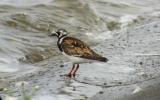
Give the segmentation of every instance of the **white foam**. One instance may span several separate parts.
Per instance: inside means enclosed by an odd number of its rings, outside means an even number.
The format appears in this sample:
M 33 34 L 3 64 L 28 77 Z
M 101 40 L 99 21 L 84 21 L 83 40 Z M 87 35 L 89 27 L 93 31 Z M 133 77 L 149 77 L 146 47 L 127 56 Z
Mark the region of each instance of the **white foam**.
M 106 39 L 112 39 L 113 37 L 111 31 L 103 31 L 105 32 L 100 32 L 96 33 L 86 32 L 87 37 L 88 35 L 89 40 L 93 40 L 94 38 L 94 41 L 104 41 Z
M 140 86 L 136 86 L 136 87 L 133 92 L 133 94 L 137 93 L 143 90 L 142 89 Z
M 17 66 L 19 65 L 18 61 L 15 60 L 17 59 L 10 57 L 3 57 L 3 55 L 0 59 L 0 72 L 13 72 L 18 71 L 19 68 Z
M 4 4 L 18 6 L 24 6 L 28 5 L 26 6 L 30 5 L 43 4 L 49 3 L 50 2 L 54 0 L 35 0 L 37 1 L 33 0 L 1 0 L 0 3 L 0 4 Z
M 160 15 L 160 11 L 155 12 L 151 13 L 151 16 L 159 17 Z
M 18 68 L 14 66 L 13 66 L 9 65 L 11 66 L 7 65 L 9 66 L 1 64 L 0 65 L 0 72 L 14 72 L 18 71 Z
M 133 22 L 134 19 L 137 19 L 137 15 L 125 15 L 121 17 L 120 18 L 119 22 L 123 25 L 121 25 L 121 29 L 122 29 L 128 25 L 129 23 Z

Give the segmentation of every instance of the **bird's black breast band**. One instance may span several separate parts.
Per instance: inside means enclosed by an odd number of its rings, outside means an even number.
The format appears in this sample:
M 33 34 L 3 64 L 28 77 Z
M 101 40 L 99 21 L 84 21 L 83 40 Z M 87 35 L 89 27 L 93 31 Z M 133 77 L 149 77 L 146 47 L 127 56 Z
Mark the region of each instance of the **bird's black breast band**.
M 60 51 L 63 52 L 63 51 L 60 41 L 62 38 L 64 39 L 65 37 L 65 35 L 61 36 L 58 40 L 57 45 Z M 62 43 L 63 41 L 64 40 L 61 41 Z

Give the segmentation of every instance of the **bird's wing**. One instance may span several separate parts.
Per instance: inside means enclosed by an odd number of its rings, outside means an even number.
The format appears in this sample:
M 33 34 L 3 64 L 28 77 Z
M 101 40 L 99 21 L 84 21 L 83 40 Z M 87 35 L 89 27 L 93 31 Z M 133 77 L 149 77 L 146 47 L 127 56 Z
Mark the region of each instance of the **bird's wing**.
M 79 40 L 75 38 L 69 37 L 65 37 L 62 42 L 61 41 L 63 51 L 67 54 L 71 56 L 74 56 L 87 59 L 96 60 L 102 61 L 105 62 L 107 61 L 107 59 L 101 56 L 96 53 L 91 49 L 90 49 L 88 45 L 80 40 Z

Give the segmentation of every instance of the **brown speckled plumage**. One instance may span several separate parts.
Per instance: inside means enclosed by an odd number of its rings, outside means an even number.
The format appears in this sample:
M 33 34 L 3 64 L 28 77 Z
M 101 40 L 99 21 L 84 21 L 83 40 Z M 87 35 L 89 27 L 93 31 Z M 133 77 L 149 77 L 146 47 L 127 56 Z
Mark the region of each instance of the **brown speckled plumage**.
M 101 61 L 106 62 L 107 59 L 101 56 L 96 53 L 91 49 L 90 48 L 86 43 L 82 42 L 82 41 L 75 38 L 69 37 L 65 37 L 61 43 L 61 46 L 64 52 L 68 55 L 82 58 L 94 60 L 98 60 Z

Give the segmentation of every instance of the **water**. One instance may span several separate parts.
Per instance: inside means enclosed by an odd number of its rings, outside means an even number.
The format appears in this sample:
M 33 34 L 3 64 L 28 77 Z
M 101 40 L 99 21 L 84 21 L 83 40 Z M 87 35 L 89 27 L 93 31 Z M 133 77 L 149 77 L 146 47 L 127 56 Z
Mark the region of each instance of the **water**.
M 71 32 L 71 35 L 78 37 L 91 43 L 98 43 L 103 40 L 112 38 L 111 30 L 112 31 L 116 29 L 120 30 L 127 27 L 128 23 L 132 22 L 140 16 L 153 15 L 159 14 L 160 8 L 160 0 L 129 0 L 131 1 L 125 0 L 66 0 L 39 0 L 35 2 L 34 0 L 26 0 L 28 1 L 20 0 L 0 0 L 0 15 L 1 13 L 0 20 L 0 72 L 14 72 L 24 68 L 22 67 L 27 65 L 25 64 L 34 63 L 46 59 L 50 57 L 58 55 L 55 49 L 55 44 L 52 44 L 56 41 L 47 36 L 48 30 L 55 30 L 58 28 L 64 28 L 70 32 Z M 109 26 L 111 23 L 112 25 L 114 21 L 115 26 Z
M 98 83 L 98 85 L 105 84 L 113 86 L 119 84 L 125 84 L 137 82 L 152 78 L 157 75 L 159 69 L 158 65 L 154 65 L 152 64 L 158 62 L 158 56 L 145 57 L 141 56 L 145 50 L 152 51 L 146 53 L 154 54 L 158 54 L 158 34 L 159 30 L 154 29 L 155 36 L 154 36 L 146 31 L 141 31 L 141 26 L 136 26 L 138 31 L 131 31 L 130 35 L 135 38 L 130 39 L 130 47 L 126 49 L 128 50 L 127 55 L 118 54 L 126 51 L 118 47 L 123 47 L 123 43 L 120 42 L 119 36 L 125 35 L 128 32 L 125 32 L 127 28 L 148 17 L 159 16 L 160 14 L 160 1 L 158 0 L 120 0 L 35 0 L 1 0 L 0 3 L 0 70 L 0 82 L 3 75 L 7 81 L 15 77 L 21 76 L 18 81 L 26 81 L 30 83 L 30 85 L 38 85 L 43 88 L 37 92 L 38 96 L 32 97 L 37 100 L 50 99 L 60 100 L 73 99 L 69 95 L 73 92 L 73 96 L 84 94 L 90 97 L 94 95 L 101 90 L 101 87 L 95 86 L 93 85 Z M 78 73 L 77 84 L 73 82 L 70 87 L 66 84 L 62 85 L 64 81 L 60 81 L 59 75 L 64 73 L 70 68 L 65 67 L 61 68 L 57 67 L 64 61 L 61 58 L 56 46 L 56 40 L 52 38 L 48 37 L 49 30 L 57 30 L 57 28 L 64 28 L 70 32 L 70 35 L 81 39 L 93 46 L 97 45 L 95 49 L 100 53 L 104 54 L 109 60 L 109 62 L 105 64 L 81 64 L 81 67 Z M 117 36 L 118 34 L 116 43 L 114 45 L 110 45 L 106 40 L 112 41 L 116 34 Z M 144 44 L 136 45 L 137 41 L 144 42 Z M 78 81 L 86 82 L 92 85 L 82 84 Z M 145 65 L 141 66 L 139 61 L 144 61 Z M 78 91 L 72 91 L 72 84 Z M 36 68 L 41 69 L 38 71 L 45 71 L 38 74 Z M 57 93 L 57 90 L 63 93 L 53 95 L 53 93 Z M 107 43 L 109 47 L 101 48 L 102 47 L 107 46 L 103 43 Z M 155 27 L 148 26 L 146 29 L 153 28 Z M 63 95 L 64 92 L 69 93 L 68 95 Z M 55 59 L 47 59 L 51 57 L 55 57 Z M 106 50 L 111 50 L 108 52 L 102 52 Z M 148 34 L 144 38 L 144 33 Z M 147 37 L 152 37 L 149 41 Z M 0 87 L 4 87 L 1 82 Z M 155 45 L 146 45 L 151 43 Z M 116 50 L 113 46 L 117 46 Z M 148 49 L 153 48 L 153 51 Z M 71 66 L 69 64 L 65 65 L 66 66 Z M 68 63 L 66 60 L 63 62 Z M 157 41 L 153 40 L 157 38 Z M 139 58 L 135 55 L 139 55 Z M 93 70 L 90 70 L 91 66 Z M 30 73 L 27 76 L 26 73 Z M 44 62 L 39 62 L 44 60 Z

